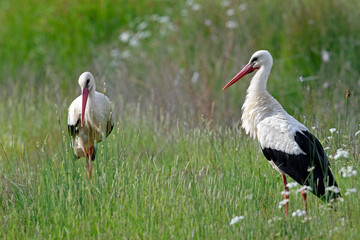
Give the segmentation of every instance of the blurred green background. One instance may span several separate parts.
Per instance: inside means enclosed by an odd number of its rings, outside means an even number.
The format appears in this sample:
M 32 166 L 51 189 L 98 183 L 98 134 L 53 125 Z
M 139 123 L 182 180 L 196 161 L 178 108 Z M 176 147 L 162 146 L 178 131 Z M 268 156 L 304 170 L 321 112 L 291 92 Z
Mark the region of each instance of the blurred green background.
M 5 150 L 26 147 L 31 149 L 50 133 L 56 137 L 66 126 L 67 107 L 80 92 L 77 82 L 78 76 L 84 71 L 91 71 L 96 78 L 97 90 L 106 93 L 114 103 L 115 113 L 118 120 L 124 114 L 132 114 L 131 110 L 138 106 L 143 114 L 150 110 L 157 115 L 165 114 L 196 127 L 202 119 L 227 125 L 237 123 L 240 119 L 242 103 L 251 77 L 245 78 L 224 93 L 222 88 L 242 67 L 256 50 L 267 49 L 273 54 L 274 64 L 268 84 L 269 92 L 275 96 L 290 114 L 306 122 L 328 128 L 334 126 L 346 126 L 349 131 L 355 131 L 358 127 L 359 112 L 360 62 L 358 55 L 360 48 L 359 0 L 282 1 L 278 0 L 247 1 L 233 0 L 203 1 L 199 0 L 175 1 L 160 0 L 154 1 L 145 0 L 127 1 L 123 0 L 83 1 L 18 1 L 2 0 L 0 4 L 0 95 L 1 142 Z M 346 90 L 351 90 L 351 98 L 345 99 Z M 53 127 L 59 119 L 61 124 L 60 130 Z

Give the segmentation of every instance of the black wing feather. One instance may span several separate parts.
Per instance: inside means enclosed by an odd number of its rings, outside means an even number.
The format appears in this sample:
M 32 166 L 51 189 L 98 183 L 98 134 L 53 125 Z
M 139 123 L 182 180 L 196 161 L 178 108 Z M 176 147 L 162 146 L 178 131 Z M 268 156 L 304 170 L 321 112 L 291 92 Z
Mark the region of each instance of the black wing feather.
M 78 126 L 80 122 L 80 118 L 79 118 L 76 123 L 75 125 L 68 125 L 68 132 L 69 136 L 73 138 L 77 135 L 79 130 Z
M 310 132 L 306 131 L 301 132 L 299 131 L 295 133 L 294 139 L 299 146 L 306 154 L 289 154 L 285 152 L 267 148 L 261 149 L 268 160 L 272 160 L 278 168 L 291 177 L 297 182 L 302 185 L 310 185 L 313 189 L 313 193 L 320 198 L 328 201 L 341 195 L 339 194 L 330 194 L 325 192 L 326 186 L 337 186 L 337 184 L 330 169 L 330 164 L 321 144 Z M 307 170 L 312 167 L 316 167 L 310 172 Z
M 107 125 L 107 132 L 106 130 L 107 134 L 106 137 L 109 136 L 112 131 L 114 127 L 114 125 L 113 123 L 112 125 L 110 120 Z
M 80 124 L 80 118 L 79 118 L 76 123 L 75 125 L 68 125 L 68 133 L 71 138 L 72 138 L 71 143 L 72 145 L 74 140 L 74 139 L 78 133 L 79 131 L 78 125 Z M 73 153 L 75 158 L 79 158 L 75 153 L 74 151 Z

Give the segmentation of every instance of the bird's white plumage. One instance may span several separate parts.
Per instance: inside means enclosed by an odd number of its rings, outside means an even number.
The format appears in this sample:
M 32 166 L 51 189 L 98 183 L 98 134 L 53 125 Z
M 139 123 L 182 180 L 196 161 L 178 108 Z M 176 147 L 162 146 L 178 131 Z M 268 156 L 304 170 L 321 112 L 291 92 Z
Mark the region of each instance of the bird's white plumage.
M 68 124 L 77 128 L 77 134 L 73 137 L 72 141 L 72 145 L 75 153 L 78 157 L 82 157 L 86 156 L 86 151 L 94 146 L 95 142 L 98 142 L 106 138 L 110 127 L 114 124 L 112 113 L 111 103 L 108 97 L 101 93 L 95 91 L 95 83 L 93 82 L 89 95 L 85 110 L 84 123 L 81 127 L 80 123 L 82 107 L 82 96 L 77 97 L 71 104 L 68 111 Z M 79 79 L 79 83 L 81 87 L 80 78 L 87 78 L 91 77 L 93 81 L 93 78 L 90 72 L 86 76 L 84 72 Z
M 308 131 L 306 127 L 291 116 L 284 110 L 277 100 L 270 95 L 266 89 L 267 80 L 271 70 L 272 64 L 272 57 L 268 51 L 262 50 L 254 53 L 249 62 L 223 89 L 225 89 L 233 84 L 247 74 L 253 71 L 258 70 L 252 79 L 248 89 L 245 101 L 242 107 L 242 126 L 247 134 L 254 138 L 257 138 L 259 142 L 264 155 L 269 162 L 276 170 L 282 174 L 285 191 L 288 191 L 286 174 L 293 178 L 296 182 L 302 185 L 309 185 L 314 189 L 313 193 L 317 196 L 327 201 L 340 197 L 340 194 L 334 195 L 330 195 L 326 193 L 326 185 L 333 186 L 338 186 L 331 172 L 329 162 L 319 141 Z M 306 194 L 302 193 L 305 204 L 305 209 L 307 209 L 306 200 Z M 286 201 L 289 197 L 285 195 Z M 286 214 L 288 206 L 286 204 Z M 312 171 L 308 172 L 310 167 Z
M 257 51 L 251 58 L 255 57 L 260 60 L 259 69 L 253 78 L 247 91 L 247 95 L 244 103 L 242 107 L 243 112 L 242 117 L 242 126 L 247 134 L 254 138 L 257 138 L 262 148 L 269 148 L 289 154 L 305 154 L 295 141 L 294 136 L 297 131 L 304 131 L 308 129 L 305 126 L 299 122 L 285 111 L 275 98 L 274 98 L 267 92 L 266 87 L 267 80 L 272 66 L 272 56 L 266 51 Z
M 81 96 L 79 96 L 73 101 L 69 107 L 68 112 L 68 125 L 76 125 L 78 120 L 80 119 L 81 115 L 81 103 L 82 105 L 81 99 L 82 101 Z
M 270 148 L 276 150 L 281 151 L 288 154 L 294 154 L 296 155 L 301 154 L 305 154 L 298 145 L 295 141 L 294 137 L 296 133 L 302 130 L 305 130 L 306 128 L 300 125 L 296 124 L 296 122 L 290 120 L 295 120 L 279 114 L 270 117 L 266 117 L 264 120 L 260 121 L 257 126 L 258 130 L 258 140 L 262 148 Z

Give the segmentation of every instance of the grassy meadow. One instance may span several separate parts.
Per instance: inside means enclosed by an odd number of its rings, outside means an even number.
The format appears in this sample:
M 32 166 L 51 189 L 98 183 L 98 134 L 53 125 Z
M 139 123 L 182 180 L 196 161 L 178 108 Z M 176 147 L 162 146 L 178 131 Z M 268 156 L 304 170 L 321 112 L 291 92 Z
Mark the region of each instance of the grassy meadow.
M 0 5 L 0 159 L 0 239 L 192 239 L 357 239 L 360 234 L 359 161 L 360 145 L 360 60 L 357 54 L 360 50 L 359 1 L 351 0 L 288 1 L 194 0 L 181 1 L 161 0 L 127 0 L 80 1 L 56 0 L 49 2 L 39 1 L 1 0 Z M 268 84 L 268 90 L 288 112 L 306 125 L 321 141 L 328 155 L 344 201 L 328 206 L 312 195 L 308 197 L 309 211 L 307 216 L 292 216 L 298 209 L 304 210 L 298 186 L 291 189 L 288 218 L 279 204 L 283 199 L 281 177 L 267 162 L 255 140 L 249 138 L 240 128 L 241 108 L 251 76 L 245 78 L 223 93 L 222 88 L 241 68 L 257 49 L 268 49 L 275 60 Z M 106 93 L 112 101 L 116 125 L 108 139 L 99 144 L 92 179 L 87 180 L 85 159 L 74 159 L 67 134 L 67 108 L 80 91 L 77 80 L 84 70 L 94 73 L 97 91 Z M 236 217 L 241 217 L 237 223 L 229 224 Z

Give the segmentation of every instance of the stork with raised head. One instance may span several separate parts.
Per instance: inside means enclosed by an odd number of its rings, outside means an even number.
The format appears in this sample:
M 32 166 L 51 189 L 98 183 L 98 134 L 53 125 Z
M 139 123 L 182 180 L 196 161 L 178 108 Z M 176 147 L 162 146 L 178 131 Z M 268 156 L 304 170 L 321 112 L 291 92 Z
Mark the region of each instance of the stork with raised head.
M 92 172 L 92 162 L 95 158 L 96 153 L 95 148 L 95 144 L 105 139 L 112 131 L 114 124 L 112 113 L 111 103 L 108 97 L 101 93 L 95 91 L 95 83 L 93 75 L 89 72 L 83 72 L 78 79 L 82 94 L 72 102 L 68 110 L 68 132 L 71 138 L 71 141 L 74 153 L 78 158 L 85 157 L 87 162 L 87 175 L 90 179 Z
M 325 191 L 327 186 L 338 186 L 330 169 L 330 164 L 321 144 L 315 136 L 311 134 L 306 127 L 286 112 L 277 100 L 268 93 L 266 89 L 267 80 L 273 64 L 273 60 L 271 54 L 265 50 L 260 50 L 253 54 L 249 62 L 223 89 L 224 90 L 246 75 L 257 70 L 251 81 L 242 109 L 242 129 L 253 138 L 258 140 L 263 153 L 270 163 L 282 176 L 285 189 L 284 196 L 286 200 L 286 215 L 288 215 L 288 207 L 289 189 L 287 185 L 286 174 L 288 175 L 301 185 L 311 187 L 314 194 L 321 199 L 327 202 L 341 196 L 338 192 L 333 193 Z M 305 206 L 305 211 L 307 211 L 307 191 L 303 188 L 302 195 Z

